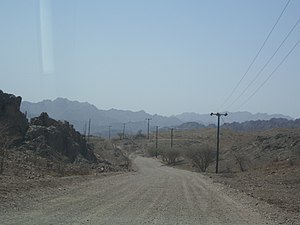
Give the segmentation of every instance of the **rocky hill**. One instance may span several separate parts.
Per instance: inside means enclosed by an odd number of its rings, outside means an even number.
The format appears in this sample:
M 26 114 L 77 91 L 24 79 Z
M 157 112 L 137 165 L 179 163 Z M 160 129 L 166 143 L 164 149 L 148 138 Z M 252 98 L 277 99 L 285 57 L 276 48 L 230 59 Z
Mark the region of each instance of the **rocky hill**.
M 292 120 L 290 120 L 282 118 L 273 118 L 269 120 L 248 121 L 240 123 L 238 122 L 228 123 L 224 123 L 224 124 L 220 126 L 225 129 L 228 129 L 236 131 L 244 131 L 248 132 L 255 131 L 263 131 L 278 128 L 300 128 L 300 119 Z M 175 126 L 175 128 L 180 130 L 199 129 L 210 128 L 214 128 L 217 126 L 214 124 L 210 124 L 206 126 L 202 124 L 195 122 L 187 122 L 177 126 Z
M 267 120 L 248 121 L 241 123 L 236 122 L 230 123 L 226 123 L 221 127 L 237 131 L 260 131 L 267 130 L 275 128 L 300 128 L 300 119 L 292 120 L 290 120 L 282 118 L 271 118 L 273 119 Z
M 290 120 L 294 119 L 289 116 L 279 114 L 275 114 L 259 113 L 253 114 L 249 112 L 229 112 L 227 117 L 223 118 L 224 119 L 226 123 L 231 123 L 236 122 L 241 123 L 247 121 L 268 120 L 269 120 L 273 118 L 282 118 Z M 215 118 L 211 117 L 209 113 L 205 114 L 191 113 L 183 113 L 175 116 L 177 118 L 184 122 L 197 122 L 204 125 L 208 125 L 212 123 L 215 123 Z
M 176 129 L 188 130 L 191 129 L 201 129 L 206 128 L 206 126 L 202 124 L 200 124 L 196 122 L 187 122 L 185 123 L 184 123 L 178 126 L 176 126 Z

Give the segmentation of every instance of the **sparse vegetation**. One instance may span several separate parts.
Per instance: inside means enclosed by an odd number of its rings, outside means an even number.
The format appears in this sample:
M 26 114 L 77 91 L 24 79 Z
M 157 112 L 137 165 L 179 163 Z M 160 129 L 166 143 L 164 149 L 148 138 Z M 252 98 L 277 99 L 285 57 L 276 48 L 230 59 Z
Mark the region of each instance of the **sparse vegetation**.
M 163 161 L 168 162 L 166 163 L 171 164 L 175 166 L 176 164 L 176 160 L 181 156 L 181 152 L 179 148 L 175 148 L 175 147 L 173 148 L 165 148 L 161 150 L 161 154 Z
M 194 166 L 199 170 L 202 172 L 205 172 L 210 164 L 210 163 L 214 161 L 215 154 L 213 150 L 209 146 L 205 146 L 206 145 L 202 146 L 196 147 L 191 148 L 186 151 L 186 157 L 187 157 L 192 161 Z
M 117 133 L 118 136 L 121 141 L 123 137 L 123 133 Z
M 145 136 L 142 132 L 142 130 L 139 130 L 135 136 L 134 138 L 139 139 L 146 138 L 146 134 Z
M 236 161 L 236 163 L 239 167 L 240 171 L 243 172 L 246 170 L 246 165 L 247 161 L 245 157 L 241 155 L 237 154 L 235 154 L 234 157 Z

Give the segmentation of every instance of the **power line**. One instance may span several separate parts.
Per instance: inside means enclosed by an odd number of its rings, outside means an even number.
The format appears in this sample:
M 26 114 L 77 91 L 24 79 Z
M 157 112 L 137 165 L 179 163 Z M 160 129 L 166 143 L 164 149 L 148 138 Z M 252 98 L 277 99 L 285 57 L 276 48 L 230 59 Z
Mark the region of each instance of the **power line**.
M 229 108 L 240 99 L 254 82 L 256 81 L 263 71 L 268 65 L 286 41 L 292 33 L 299 23 L 300 21 L 300 19 L 298 19 L 298 20 L 294 25 L 289 32 L 285 37 L 278 47 L 272 55 L 260 70 L 247 86 L 241 93 L 227 108 Z
M 246 76 L 253 65 L 258 57 L 272 33 L 276 26 L 280 20 L 283 14 L 288 6 L 290 2 L 290 0 L 288 0 L 286 4 L 280 14 L 272 28 L 268 34 L 262 45 L 259 50 L 255 56 L 252 60 L 250 64 L 247 68 L 245 72 L 242 77 L 232 91 L 219 108 L 218 110 L 222 108 L 228 101 L 232 96 L 240 85 L 243 80 Z
M 289 56 L 294 50 L 300 42 L 300 38 L 294 45 L 292 48 L 282 60 L 270 74 L 258 88 L 239 106 L 237 110 L 239 109 L 243 106 L 258 92 L 265 84 L 273 75 L 286 60 Z

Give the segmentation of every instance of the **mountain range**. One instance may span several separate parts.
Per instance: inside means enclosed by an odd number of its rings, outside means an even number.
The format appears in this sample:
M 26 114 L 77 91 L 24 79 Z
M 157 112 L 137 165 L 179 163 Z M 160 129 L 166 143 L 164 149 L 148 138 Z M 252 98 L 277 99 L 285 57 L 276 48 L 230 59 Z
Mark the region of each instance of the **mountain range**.
M 111 130 L 111 134 L 114 135 L 123 130 L 123 124 L 126 123 L 125 129 L 127 133 L 133 134 L 140 130 L 146 131 L 147 127 L 147 123 L 146 118 L 151 118 L 151 131 L 154 125 L 158 125 L 162 127 L 173 126 L 179 125 L 183 122 L 174 116 L 169 117 L 157 115 L 151 115 L 143 111 L 139 111 L 135 112 L 127 110 L 116 110 L 118 109 L 102 110 L 97 108 L 92 104 L 85 102 L 71 101 L 65 98 L 58 98 L 52 101 L 50 100 L 46 100 L 36 103 L 32 103 L 24 100 L 21 105 L 21 111 L 27 114 L 28 119 L 38 116 L 42 112 L 47 112 L 49 116 L 57 120 L 68 120 L 79 132 L 83 133 L 87 128 L 88 121 L 91 120 L 91 133 L 106 136 L 108 132 L 108 126 L 112 126 Z
M 209 115 L 210 114 L 184 113 L 168 117 L 155 114 L 152 115 L 142 110 L 134 112 L 127 110 L 120 110 L 116 109 L 102 110 L 87 102 L 71 101 L 65 98 L 58 98 L 54 100 L 46 100 L 36 103 L 25 101 L 22 102 L 21 107 L 21 111 L 27 114 L 28 119 L 38 116 L 43 112 L 47 112 L 49 116 L 57 120 L 68 121 L 74 125 L 75 129 L 82 133 L 84 133 L 87 129 L 88 120 L 91 120 L 91 134 L 106 136 L 108 135 L 108 126 L 111 126 L 111 134 L 114 135 L 123 131 L 123 125 L 125 122 L 125 130 L 126 134 L 134 134 L 141 129 L 145 134 L 147 130 L 147 123 L 146 118 L 150 118 L 150 130 L 153 131 L 155 126 L 166 127 L 177 127 L 183 123 L 190 122 L 196 122 L 200 124 L 207 125 L 216 123 L 216 118 Z M 284 115 L 276 114 L 271 115 L 263 113 L 254 114 L 247 112 L 236 112 L 232 113 L 229 113 L 227 117 L 223 117 L 222 123 L 243 122 L 253 120 L 268 120 L 272 118 L 282 118 L 292 120 L 293 118 Z

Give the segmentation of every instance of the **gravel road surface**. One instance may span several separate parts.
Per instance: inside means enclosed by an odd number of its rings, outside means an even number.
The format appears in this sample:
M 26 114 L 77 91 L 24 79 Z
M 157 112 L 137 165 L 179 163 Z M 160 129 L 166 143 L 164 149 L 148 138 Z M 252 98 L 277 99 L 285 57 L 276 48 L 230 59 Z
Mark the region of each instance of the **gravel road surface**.
M 3 225 L 11 224 L 16 225 L 36 225 L 49 224 L 57 225 L 61 224 L 78 225 L 84 224 L 97 225 L 105 224 L 110 225 L 116 224 L 127 225 L 158 224 L 168 224 L 172 225 L 181 224 L 234 224 L 238 225 L 249 224 L 272 224 L 262 218 L 259 213 L 255 212 L 248 207 L 222 193 L 221 189 L 200 174 L 164 166 L 159 162 L 153 159 L 138 157 L 133 160 L 138 170 L 134 172 L 101 178 L 91 179 L 73 186 L 61 191 L 57 190 L 29 199 L 24 203 L 23 207 L 15 209 L 8 209 L 0 214 L 0 224 Z

